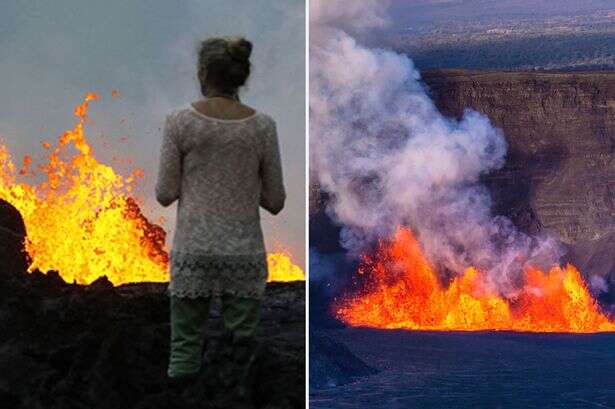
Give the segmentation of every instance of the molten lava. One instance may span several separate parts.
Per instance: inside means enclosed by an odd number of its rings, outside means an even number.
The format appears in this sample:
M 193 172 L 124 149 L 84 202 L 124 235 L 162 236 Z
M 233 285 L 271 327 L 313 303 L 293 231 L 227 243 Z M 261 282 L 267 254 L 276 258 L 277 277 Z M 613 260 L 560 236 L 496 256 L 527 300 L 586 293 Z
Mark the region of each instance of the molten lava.
M 539 332 L 588 332 L 615 331 L 615 323 L 606 317 L 590 294 L 579 272 L 571 264 L 563 268 L 555 266 L 547 273 L 534 268 L 525 269 L 523 286 L 513 298 L 504 298 L 484 274 L 472 267 L 451 281 L 447 288 L 443 288 L 434 270 L 423 254 L 420 245 L 410 230 L 406 228 L 399 228 L 391 242 L 382 242 L 373 257 L 366 256 L 358 272 L 366 275 L 366 286 L 356 294 L 345 297 L 334 306 L 337 316 L 348 325 L 395 329 L 446 330 L 505 330 Z
M 168 281 L 168 255 L 164 248 L 166 233 L 161 227 L 148 221 L 142 212 L 136 200 L 131 197 L 136 181 L 144 176 L 142 170 L 136 170 L 128 177 L 119 176 L 111 167 L 98 162 L 85 136 L 84 127 L 88 119 L 87 110 L 90 102 L 99 98 L 91 92 L 74 111 L 78 121 L 74 128 L 64 133 L 55 147 L 45 141 L 43 148 L 49 152 L 47 163 L 37 167 L 43 174 L 42 182 L 29 184 L 18 181 L 18 176 L 23 177 L 35 176 L 31 156 L 26 156 L 20 169 L 16 168 L 6 147 L 0 144 L 0 198 L 9 202 L 21 212 L 27 227 L 28 236 L 25 246 L 32 260 L 31 270 L 58 271 L 65 281 L 88 284 L 102 276 L 107 276 L 113 284 L 147 281 L 158 282 Z M 270 281 L 305 280 L 302 270 L 292 263 L 289 255 L 282 253 L 268 254 L 268 260 L 271 271 Z
M 305 275 L 301 268 L 294 264 L 289 254 L 282 252 L 270 253 L 267 255 L 268 269 L 269 273 L 268 280 L 270 282 L 280 282 L 301 281 L 305 281 Z

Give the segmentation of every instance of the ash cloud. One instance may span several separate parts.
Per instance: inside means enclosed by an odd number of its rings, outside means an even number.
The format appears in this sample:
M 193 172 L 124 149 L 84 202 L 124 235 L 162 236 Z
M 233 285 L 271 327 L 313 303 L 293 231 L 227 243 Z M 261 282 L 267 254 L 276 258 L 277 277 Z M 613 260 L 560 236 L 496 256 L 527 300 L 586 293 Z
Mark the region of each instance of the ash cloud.
M 389 237 L 398 226 L 410 226 L 418 236 L 429 259 L 443 270 L 459 273 L 472 264 L 486 271 L 502 292 L 512 291 L 523 264 L 546 266 L 557 261 L 561 253 L 553 239 L 531 237 L 517 230 L 508 218 L 492 216 L 490 193 L 479 182 L 479 177 L 504 165 L 507 146 L 501 131 L 493 127 L 485 115 L 468 110 L 460 121 L 443 117 L 434 105 L 420 81 L 420 74 L 408 57 L 383 49 L 365 47 L 357 40 L 357 36 L 367 36 L 365 31 L 387 24 L 386 3 L 372 1 L 363 3 L 359 11 L 348 1 L 315 0 L 311 2 L 310 54 L 310 162 L 312 175 L 331 198 L 327 210 L 333 219 L 343 226 L 341 237 L 342 245 L 352 254 L 359 254 L 379 239 Z

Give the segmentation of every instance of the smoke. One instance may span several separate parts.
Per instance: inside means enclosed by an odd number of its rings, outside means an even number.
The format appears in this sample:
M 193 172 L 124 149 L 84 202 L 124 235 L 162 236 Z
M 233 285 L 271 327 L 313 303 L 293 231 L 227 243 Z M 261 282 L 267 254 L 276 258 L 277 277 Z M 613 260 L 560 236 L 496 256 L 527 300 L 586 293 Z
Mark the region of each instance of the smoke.
M 591 289 L 592 293 L 597 294 L 607 293 L 609 289 L 608 283 L 607 282 L 604 277 L 602 277 L 598 275 L 591 275 L 589 278 L 589 288 Z
M 543 265 L 556 261 L 560 253 L 554 240 L 530 237 L 517 230 L 508 218 L 492 216 L 490 194 L 479 182 L 479 177 L 504 165 L 507 146 L 501 131 L 493 127 L 484 115 L 468 110 L 460 121 L 443 117 L 430 99 L 420 81 L 420 74 L 408 57 L 387 50 L 364 47 L 354 38 L 366 28 L 375 28 L 387 23 L 386 4 L 374 1 L 362 2 L 360 9 L 347 0 L 316 0 L 311 2 L 310 51 L 310 149 L 311 173 L 330 197 L 327 210 L 331 217 L 343 226 L 341 237 L 342 244 L 351 254 L 357 254 L 373 244 L 376 239 L 389 237 L 398 226 L 410 226 L 419 237 L 426 253 L 433 263 L 446 270 L 460 272 L 472 264 L 488 272 L 493 281 L 503 290 L 510 289 L 524 263 Z
M 364 0 L 360 2 L 354 2 L 348 1 L 342 4 L 342 2 L 336 0 L 334 1 L 318 1 L 310 2 L 310 23 L 318 26 L 321 28 L 325 26 L 334 26 L 348 31 L 348 29 L 362 31 L 372 28 L 381 27 L 390 23 L 387 13 L 387 9 L 390 3 L 388 0 L 383 1 L 379 0 Z M 314 34 L 318 34 L 317 30 Z
M 321 286 L 321 292 L 325 295 L 329 297 L 333 296 L 339 293 L 344 287 L 348 285 L 350 280 L 335 276 L 335 272 L 340 270 L 340 266 L 346 266 L 351 267 L 351 264 L 345 255 L 340 253 L 324 254 L 319 253 L 316 249 L 311 247 L 309 250 L 309 257 L 310 285 L 317 285 Z M 331 280 L 332 277 L 340 278 L 336 280 Z M 356 266 L 352 263 L 352 269 Z

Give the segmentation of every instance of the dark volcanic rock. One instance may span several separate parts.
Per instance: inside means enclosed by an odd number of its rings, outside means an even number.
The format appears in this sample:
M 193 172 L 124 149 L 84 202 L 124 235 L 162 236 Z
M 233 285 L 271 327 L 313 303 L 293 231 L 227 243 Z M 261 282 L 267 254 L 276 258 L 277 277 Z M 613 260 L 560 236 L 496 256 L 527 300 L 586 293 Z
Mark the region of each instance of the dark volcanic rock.
M 56 273 L 44 274 L 35 272 L 15 281 L 10 288 L 0 288 L 0 408 L 85 408 L 142 409 L 267 407 L 272 408 L 303 408 L 305 403 L 305 292 L 303 283 L 274 283 L 269 285 L 263 307 L 260 333 L 258 339 L 261 345 L 248 380 L 250 399 L 241 403 L 236 391 L 236 377 L 230 376 L 237 368 L 217 350 L 228 350 L 218 308 L 214 306 L 208 328 L 208 359 L 199 378 L 183 391 L 168 384 L 166 376 L 169 342 L 169 305 L 164 284 L 143 283 L 112 287 L 104 277 L 96 281 L 96 285 L 86 286 L 65 283 Z
M 310 389 L 316 389 L 327 387 L 332 387 L 350 383 L 358 378 L 374 374 L 378 372 L 366 364 L 357 357 L 343 344 L 327 336 L 315 332 L 310 334 Z
M 525 73 L 453 71 L 431 71 L 422 74 L 438 107 L 445 115 L 459 118 L 465 108 L 472 108 L 487 115 L 494 125 L 502 129 L 508 143 L 507 165 L 488 180 L 494 187 L 499 207 L 510 209 L 522 204 L 529 205 L 542 227 L 557 233 L 564 242 L 573 243 L 582 240 L 595 240 L 615 232 L 615 73 Z
M 15 272 L 28 270 L 28 257 L 25 251 L 24 246 L 26 235 L 26 228 L 22 216 L 16 208 L 4 200 L 0 199 L 0 282 L 10 278 L 9 274 Z

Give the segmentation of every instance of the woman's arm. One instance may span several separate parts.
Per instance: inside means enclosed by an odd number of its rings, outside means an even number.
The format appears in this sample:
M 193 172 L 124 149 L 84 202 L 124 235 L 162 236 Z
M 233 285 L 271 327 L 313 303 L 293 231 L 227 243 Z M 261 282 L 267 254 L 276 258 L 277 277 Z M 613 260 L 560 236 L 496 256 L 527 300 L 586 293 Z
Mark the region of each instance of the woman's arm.
M 277 214 L 283 209 L 286 195 L 283 183 L 283 179 L 278 138 L 275 123 L 272 123 L 271 128 L 265 139 L 265 147 L 260 166 L 261 178 L 261 187 L 260 206 L 273 214 Z
M 163 139 L 160 158 L 159 171 L 156 187 L 156 196 L 157 200 L 162 206 L 167 207 L 180 198 L 181 184 L 182 162 L 181 153 L 177 143 L 177 137 L 176 128 L 173 117 L 169 116 L 166 120 L 163 135 Z

